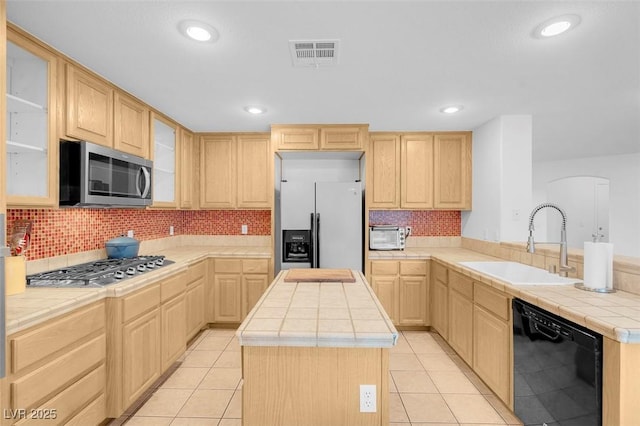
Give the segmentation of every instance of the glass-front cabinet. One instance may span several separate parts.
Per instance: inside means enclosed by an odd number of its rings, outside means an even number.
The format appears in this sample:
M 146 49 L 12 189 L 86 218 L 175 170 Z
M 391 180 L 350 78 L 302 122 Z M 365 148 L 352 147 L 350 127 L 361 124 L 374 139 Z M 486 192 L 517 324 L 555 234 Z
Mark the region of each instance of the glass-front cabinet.
M 56 163 L 58 150 L 55 128 L 55 99 L 57 59 L 55 55 L 16 32 L 10 27 L 7 34 L 6 89 L 6 180 L 7 202 L 8 207 L 53 206 L 57 205 L 57 184 L 58 180 Z
M 153 185 L 153 207 L 176 208 L 178 203 L 176 179 L 178 175 L 177 167 L 178 163 L 179 144 L 177 137 L 177 125 L 161 116 L 153 113 L 152 118 L 153 167 L 153 175 L 152 179 Z

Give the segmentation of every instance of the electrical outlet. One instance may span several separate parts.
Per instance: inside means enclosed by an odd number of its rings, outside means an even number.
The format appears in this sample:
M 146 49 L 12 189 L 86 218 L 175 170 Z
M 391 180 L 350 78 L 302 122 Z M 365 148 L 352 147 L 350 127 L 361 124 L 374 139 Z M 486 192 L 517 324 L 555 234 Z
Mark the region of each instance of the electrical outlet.
M 367 412 L 374 413 L 377 411 L 376 402 L 376 385 L 360 385 L 360 412 Z
M 128 230 L 127 233 L 127 237 L 132 238 L 134 237 L 134 231 L 132 230 Z
M 248 225 L 244 224 L 242 225 L 241 226 L 241 234 L 244 235 L 248 234 Z
M 169 234 L 170 236 L 174 235 L 174 226 L 170 226 L 169 229 Z
M 406 236 L 410 236 L 412 233 L 412 228 L 411 226 L 407 226 L 406 229 Z

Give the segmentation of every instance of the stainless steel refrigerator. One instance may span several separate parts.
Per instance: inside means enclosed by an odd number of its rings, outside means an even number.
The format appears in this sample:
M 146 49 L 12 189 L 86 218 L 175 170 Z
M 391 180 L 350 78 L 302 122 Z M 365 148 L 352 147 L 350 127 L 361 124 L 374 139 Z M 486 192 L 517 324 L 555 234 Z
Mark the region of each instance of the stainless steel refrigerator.
M 363 270 L 363 192 L 361 182 L 290 182 L 286 181 L 281 183 L 280 196 L 280 230 L 282 234 L 280 239 L 281 269 L 302 268 L 345 268 Z

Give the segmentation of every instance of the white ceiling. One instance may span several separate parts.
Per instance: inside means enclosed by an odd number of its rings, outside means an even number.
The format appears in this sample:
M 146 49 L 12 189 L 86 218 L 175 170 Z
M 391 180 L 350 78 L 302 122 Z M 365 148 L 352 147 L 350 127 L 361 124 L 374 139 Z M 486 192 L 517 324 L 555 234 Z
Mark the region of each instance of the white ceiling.
M 370 123 L 370 130 L 471 130 L 497 116 L 511 114 L 532 114 L 535 161 L 640 152 L 640 3 L 632 1 L 547 2 L 539 1 L 340 1 L 195 1 L 51 0 L 45 1 L 7 0 L 8 19 L 194 131 L 268 131 L 271 123 Z M 289 52 L 289 39 L 340 39 L 339 66 L 325 69 L 293 68 Z M 531 37 L 532 30 L 544 20 L 567 13 L 578 14 L 583 21 L 576 29 L 554 39 L 541 40 Z M 217 28 L 221 37 L 216 44 L 197 44 L 178 34 L 177 25 L 184 19 L 200 19 Z M 262 104 L 269 109 L 264 116 L 251 116 L 242 109 L 247 104 Z M 463 112 L 445 116 L 438 109 L 449 104 L 464 104 Z

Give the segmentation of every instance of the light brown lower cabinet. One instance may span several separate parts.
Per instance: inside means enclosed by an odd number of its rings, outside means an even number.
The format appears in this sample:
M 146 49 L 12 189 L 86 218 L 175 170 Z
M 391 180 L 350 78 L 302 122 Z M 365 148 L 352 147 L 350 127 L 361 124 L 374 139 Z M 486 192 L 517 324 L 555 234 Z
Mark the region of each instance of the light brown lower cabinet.
M 205 325 L 207 321 L 205 316 L 206 304 L 207 261 L 202 261 L 197 264 L 189 268 L 187 287 L 185 295 L 186 315 L 186 335 L 187 341 L 196 336 Z
M 262 296 L 269 285 L 268 276 L 260 274 L 243 274 L 242 281 L 242 317 L 244 319 Z
M 430 319 L 431 327 L 440 334 L 443 338 L 448 339 L 449 317 L 449 306 L 448 299 L 449 297 L 447 268 L 438 263 L 433 263 L 433 270 L 432 281 L 430 289 L 430 311 L 431 315 Z
M 449 291 L 449 338 L 448 342 L 450 345 L 467 364 L 472 365 L 473 361 L 473 302 L 461 294 L 455 291 Z
M 160 317 L 158 309 L 154 308 L 153 310 L 126 324 L 122 328 L 122 389 L 120 406 L 122 410 L 134 403 L 161 374 L 160 363 Z M 118 417 L 121 413 L 113 416 Z
M 378 299 L 394 324 L 401 326 L 423 326 L 428 325 L 428 299 L 427 295 L 428 289 L 429 265 L 426 260 L 419 260 L 395 261 L 382 260 L 378 261 L 371 261 L 370 272 L 370 283 Z
M 107 400 L 108 416 L 117 418 L 146 391 L 153 382 L 182 355 L 186 348 L 186 317 L 185 300 L 186 284 L 189 275 L 188 271 L 176 274 L 126 296 L 107 300 L 108 308 L 107 322 L 108 326 L 108 396 Z
M 266 289 L 269 283 L 269 264 L 268 259 L 214 259 L 213 273 L 214 277 L 212 287 L 213 322 L 220 323 L 238 323 L 242 321 Z
M 513 409 L 512 400 L 512 326 L 510 300 L 504 293 L 497 291 L 481 283 L 476 283 L 474 288 L 473 335 L 473 369 L 478 375 L 507 406 Z
M 11 335 L 7 338 L 7 377 L 3 379 L 1 393 L 3 412 L 1 423 L 5 425 L 12 424 L 28 425 L 35 424 L 77 424 L 80 419 L 90 421 L 84 424 L 98 424 L 106 417 L 105 404 L 106 373 L 105 363 L 106 357 L 105 302 L 100 301 L 45 323 Z M 31 418 L 34 413 L 37 418 Z
M 511 298 L 504 293 L 481 282 L 474 281 L 469 277 L 455 270 L 452 270 L 437 262 L 432 262 L 431 307 L 431 327 L 438 332 L 483 381 L 508 407 L 513 408 L 512 395 L 512 339 Z

